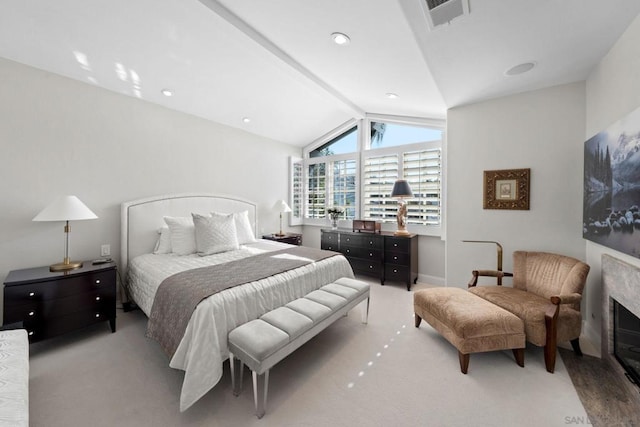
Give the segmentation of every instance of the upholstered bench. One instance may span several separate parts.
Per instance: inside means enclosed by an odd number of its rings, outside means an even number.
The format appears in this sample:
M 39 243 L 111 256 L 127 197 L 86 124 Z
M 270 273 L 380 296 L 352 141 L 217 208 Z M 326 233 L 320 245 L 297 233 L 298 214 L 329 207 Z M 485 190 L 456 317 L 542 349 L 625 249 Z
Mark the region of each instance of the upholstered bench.
M 23 329 L 0 331 L 0 425 L 15 426 L 29 426 L 29 347 L 27 331 Z
M 509 312 L 465 290 L 458 288 L 440 287 L 415 291 L 414 299 L 415 326 L 419 328 L 422 318 L 458 349 L 461 372 L 467 374 L 470 354 L 498 350 L 512 349 L 518 366 L 524 367 L 525 334 L 522 320 Z
M 367 323 L 369 304 L 369 284 L 349 278 L 340 278 L 335 282 L 327 285 L 285 305 L 268 312 L 260 317 L 237 327 L 229 333 L 228 338 L 233 392 L 236 396 L 241 392 L 243 367 L 246 364 L 252 372 L 254 397 L 257 418 L 262 418 L 266 409 L 269 374 L 270 368 L 308 341 L 358 304 L 366 299 L 367 303 L 362 319 L 363 323 Z

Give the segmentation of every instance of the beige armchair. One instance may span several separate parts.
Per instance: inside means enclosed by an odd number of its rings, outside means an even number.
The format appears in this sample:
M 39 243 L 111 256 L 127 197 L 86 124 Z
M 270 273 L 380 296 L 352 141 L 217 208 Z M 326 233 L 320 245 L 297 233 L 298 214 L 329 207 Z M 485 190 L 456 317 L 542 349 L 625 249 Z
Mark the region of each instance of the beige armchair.
M 554 369 L 558 342 L 570 341 L 576 354 L 582 355 L 579 343 L 582 320 L 580 305 L 583 290 L 590 267 L 577 259 L 552 253 L 516 251 L 513 255 L 514 274 L 491 270 L 473 271 L 473 276 L 468 286 L 470 292 L 516 315 L 524 322 L 527 341 L 538 346 L 544 346 L 545 365 L 548 372 L 553 373 Z M 476 286 L 480 276 L 489 276 L 498 278 L 498 285 L 488 286 Z M 513 287 L 501 286 L 501 278 L 513 275 Z

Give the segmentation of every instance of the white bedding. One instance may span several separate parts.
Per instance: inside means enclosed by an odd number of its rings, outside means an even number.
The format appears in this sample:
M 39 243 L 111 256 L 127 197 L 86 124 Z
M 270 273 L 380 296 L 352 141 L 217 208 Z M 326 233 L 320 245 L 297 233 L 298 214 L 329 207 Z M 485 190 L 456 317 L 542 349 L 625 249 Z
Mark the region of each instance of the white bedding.
M 222 376 L 222 363 L 228 358 L 227 333 L 237 326 L 258 317 L 276 307 L 283 305 L 341 277 L 353 277 L 353 272 L 347 260 L 342 256 L 334 256 L 296 269 L 220 292 L 202 301 L 193 313 L 182 340 L 170 362 L 171 367 L 185 371 L 180 401 L 180 410 L 184 411 L 215 386 Z M 203 257 L 197 255 L 185 256 L 145 254 L 134 258 L 129 264 L 129 292 L 131 297 L 145 313 L 149 316 L 157 288 L 164 279 L 176 273 L 190 269 L 227 262 L 256 254 L 285 248 L 289 245 L 267 240 L 259 240 L 255 243 L 241 246 L 239 250 Z

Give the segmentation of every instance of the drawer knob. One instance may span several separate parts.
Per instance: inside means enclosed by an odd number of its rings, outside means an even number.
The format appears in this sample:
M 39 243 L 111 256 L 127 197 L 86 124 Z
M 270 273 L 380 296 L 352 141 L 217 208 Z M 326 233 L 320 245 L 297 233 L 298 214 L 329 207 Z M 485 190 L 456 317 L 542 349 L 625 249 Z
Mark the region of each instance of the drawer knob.
M 100 301 L 101 297 L 100 299 L 100 296 L 98 296 L 94 299 L 97 301 Z
M 369 268 L 371 269 L 374 267 L 371 265 L 369 265 Z
M 393 272 L 396 273 L 397 273 L 397 269 L 394 269 Z
M 394 260 L 397 260 L 399 258 L 396 256 L 394 256 Z
M 397 247 L 399 245 L 396 243 L 394 243 L 394 247 Z
M 30 292 L 29 295 L 31 297 L 35 296 L 35 293 L 34 292 Z
M 35 333 L 33 331 L 29 331 L 28 334 L 30 336 L 31 336 Z
M 31 311 L 27 314 L 30 316 L 34 316 L 35 312 L 33 311 Z
M 348 249 L 347 248 L 346 253 L 350 253 L 350 249 Z
M 98 318 L 100 317 L 100 314 L 98 313 L 96 313 L 95 317 Z
M 100 280 L 98 278 L 95 282 L 96 284 L 100 284 Z
M 369 256 L 372 257 L 373 255 L 374 254 L 370 253 Z

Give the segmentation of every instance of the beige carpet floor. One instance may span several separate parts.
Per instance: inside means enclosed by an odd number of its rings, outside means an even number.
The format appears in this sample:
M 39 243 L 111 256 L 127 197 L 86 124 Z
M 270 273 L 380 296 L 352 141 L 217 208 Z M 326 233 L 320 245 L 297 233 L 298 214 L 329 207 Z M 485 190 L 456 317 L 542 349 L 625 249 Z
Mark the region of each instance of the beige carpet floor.
M 250 375 L 245 375 L 244 393 L 237 398 L 232 395 L 227 362 L 222 381 L 190 409 L 180 414 L 178 401 L 183 373 L 169 367 L 167 358 L 156 343 L 144 337 L 146 318 L 139 310 L 126 313 L 118 310 L 117 333 L 111 334 L 106 323 L 32 345 L 30 357 L 30 414 L 32 426 L 375 426 L 564 426 L 578 422 L 588 423 L 587 416 L 560 356 L 553 376 L 545 371 L 542 350 L 535 347 L 526 348 L 524 369 L 516 365 L 511 351 L 472 354 L 468 376 L 460 373 L 457 351 L 424 322 L 418 330 L 413 323 L 412 296 L 404 286 L 372 282 L 371 308 L 368 325 L 362 325 L 359 306 L 349 316 L 339 320 L 272 369 L 267 412 L 261 421 L 254 417 Z

